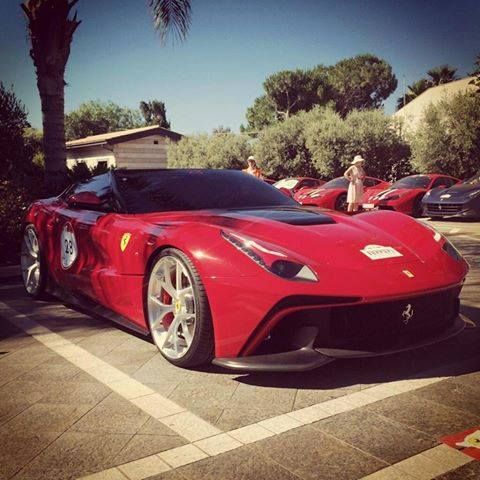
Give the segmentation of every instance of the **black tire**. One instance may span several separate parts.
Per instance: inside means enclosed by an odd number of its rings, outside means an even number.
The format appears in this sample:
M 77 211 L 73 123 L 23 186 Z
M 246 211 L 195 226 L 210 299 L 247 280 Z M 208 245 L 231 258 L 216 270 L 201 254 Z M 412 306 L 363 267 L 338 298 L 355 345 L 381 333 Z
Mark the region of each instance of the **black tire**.
M 153 269 L 160 260 L 165 257 L 173 257 L 181 263 L 188 273 L 190 277 L 195 303 L 195 328 L 192 340 L 187 352 L 181 358 L 171 358 L 165 354 L 155 340 L 155 336 L 152 334 L 154 342 L 162 355 L 171 363 L 182 368 L 191 368 L 200 366 L 211 362 L 214 355 L 214 336 L 212 319 L 208 300 L 203 283 L 198 272 L 193 264 L 187 256 L 180 250 L 173 248 L 167 248 L 158 253 L 153 260 L 146 281 L 145 299 L 146 317 L 147 323 L 151 332 L 152 332 L 148 307 L 148 287 Z
M 418 218 L 422 216 L 422 201 L 423 195 L 418 197 L 417 197 L 414 202 L 412 210 L 412 215 L 414 218 Z
M 21 257 L 22 279 L 26 293 L 31 297 L 37 299 L 45 298 L 46 293 L 45 293 L 47 282 L 47 278 L 48 274 L 42 250 L 35 227 L 31 223 L 25 228 L 21 246 Z M 26 260 L 28 248 L 26 239 L 29 232 L 35 236 L 38 247 L 38 278 L 34 285 L 28 281 L 28 274 L 25 269 L 26 265 Z
M 335 210 L 342 211 L 346 211 L 347 209 L 347 195 L 348 194 L 344 193 L 338 196 L 335 202 Z

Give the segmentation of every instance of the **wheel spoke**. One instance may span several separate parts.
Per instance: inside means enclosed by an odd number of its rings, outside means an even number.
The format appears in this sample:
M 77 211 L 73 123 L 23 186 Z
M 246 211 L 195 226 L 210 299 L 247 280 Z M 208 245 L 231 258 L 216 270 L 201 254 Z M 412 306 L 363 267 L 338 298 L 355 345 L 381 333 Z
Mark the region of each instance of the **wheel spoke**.
M 190 346 L 191 342 L 192 342 L 193 338 L 192 334 L 189 329 L 189 326 L 186 320 L 185 320 L 181 322 L 182 329 L 182 333 L 185 339 L 187 347 Z
M 172 284 L 171 282 L 161 281 L 159 286 L 169 294 L 171 298 L 175 298 L 177 294 L 176 290 L 174 289 Z
M 163 282 L 161 282 L 161 285 L 167 292 L 172 298 L 176 296 L 176 290 L 174 286 L 173 285 L 171 277 L 171 268 L 166 262 L 163 267 Z
M 177 262 L 176 265 L 176 286 L 177 294 L 181 289 L 182 291 L 182 275 L 184 275 L 183 267 L 180 262 Z
M 27 267 L 27 272 L 26 285 L 28 285 L 31 283 L 32 275 L 32 274 L 35 270 L 37 266 L 36 263 L 35 263 Z
M 165 346 L 169 343 L 176 345 L 175 350 L 178 350 L 178 328 L 180 324 L 182 317 L 181 315 L 175 315 L 174 319 L 168 329 L 166 337 L 164 343 Z
M 192 295 L 193 297 L 193 288 L 190 286 L 184 288 L 183 289 L 177 290 L 177 295 L 182 298 L 187 295 Z

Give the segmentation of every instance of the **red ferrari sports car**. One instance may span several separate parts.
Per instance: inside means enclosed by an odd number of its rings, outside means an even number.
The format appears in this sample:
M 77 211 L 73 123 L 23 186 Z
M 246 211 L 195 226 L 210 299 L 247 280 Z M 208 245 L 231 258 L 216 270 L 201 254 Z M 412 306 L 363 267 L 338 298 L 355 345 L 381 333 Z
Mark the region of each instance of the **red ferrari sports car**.
M 164 357 L 177 366 L 191 367 L 210 362 L 229 368 L 256 371 L 298 371 L 316 367 L 336 359 L 387 354 L 436 342 L 459 333 L 465 326 L 459 315 L 459 294 L 469 266 L 445 237 L 411 218 L 391 212 L 364 213 L 353 218 L 343 214 L 302 207 L 266 183 L 236 170 L 166 170 L 116 170 L 74 185 L 57 197 L 33 202 L 27 213 L 21 260 L 24 285 L 29 294 L 36 297 L 47 289 L 69 303 L 87 308 L 151 337 Z
M 417 217 L 422 215 L 422 199 L 426 192 L 435 188 L 448 188 L 461 181 L 460 180 L 446 175 L 434 174 L 427 174 L 425 175 L 413 175 L 402 178 L 396 182 L 387 189 L 377 194 L 371 199 L 371 203 L 376 207 L 383 210 L 394 210 Z
M 297 201 L 303 205 L 308 205 L 322 207 L 342 211 L 346 210 L 347 193 L 349 181 L 343 177 L 337 177 L 318 188 L 310 189 L 304 189 L 298 192 L 294 197 Z M 371 198 L 379 192 L 389 187 L 390 183 L 371 177 L 365 177 L 364 182 L 364 194 L 363 203 L 367 204 L 371 203 Z

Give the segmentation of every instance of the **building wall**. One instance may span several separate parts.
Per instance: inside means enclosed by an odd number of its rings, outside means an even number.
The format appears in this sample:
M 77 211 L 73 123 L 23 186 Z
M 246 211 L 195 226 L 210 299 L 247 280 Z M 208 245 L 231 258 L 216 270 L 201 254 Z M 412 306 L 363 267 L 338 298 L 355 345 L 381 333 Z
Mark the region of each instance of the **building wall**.
M 469 84 L 473 77 L 468 77 L 463 79 L 433 87 L 428 89 L 395 113 L 394 118 L 403 120 L 406 131 L 414 132 L 419 126 L 425 111 L 429 105 L 438 103 L 443 100 L 448 100 L 458 93 L 462 93 L 476 89 L 474 85 Z
M 166 168 L 167 164 L 167 139 L 160 135 L 153 135 L 147 137 L 120 143 L 114 145 L 114 152 L 116 160 L 116 164 L 117 168 Z
M 72 168 L 75 163 L 85 162 L 89 168 L 95 167 L 100 162 L 107 162 L 107 166 L 111 167 L 115 166 L 115 161 L 114 152 L 113 152 L 106 148 L 98 147 L 82 147 L 84 148 L 67 149 L 67 167 Z

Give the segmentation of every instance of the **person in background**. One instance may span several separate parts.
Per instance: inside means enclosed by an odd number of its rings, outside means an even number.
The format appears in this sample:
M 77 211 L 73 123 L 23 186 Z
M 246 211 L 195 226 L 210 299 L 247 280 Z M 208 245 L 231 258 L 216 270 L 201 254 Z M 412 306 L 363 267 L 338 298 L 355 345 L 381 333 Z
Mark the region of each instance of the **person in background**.
M 360 155 L 356 155 L 353 160 L 349 168 L 345 171 L 344 176 L 350 182 L 348 187 L 347 198 L 348 207 L 347 212 L 357 212 L 363 196 L 363 181 L 365 174 L 363 167 L 365 161 Z
M 263 179 L 263 175 L 261 171 L 257 166 L 254 156 L 249 156 L 247 160 L 248 166 L 247 168 L 243 170 L 243 171 L 256 177 L 260 179 Z

